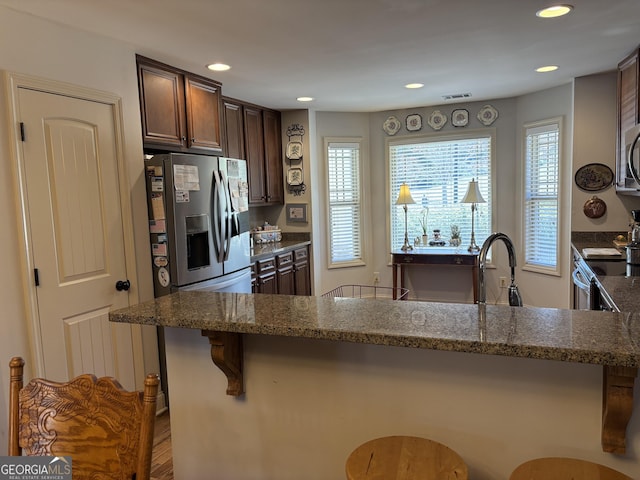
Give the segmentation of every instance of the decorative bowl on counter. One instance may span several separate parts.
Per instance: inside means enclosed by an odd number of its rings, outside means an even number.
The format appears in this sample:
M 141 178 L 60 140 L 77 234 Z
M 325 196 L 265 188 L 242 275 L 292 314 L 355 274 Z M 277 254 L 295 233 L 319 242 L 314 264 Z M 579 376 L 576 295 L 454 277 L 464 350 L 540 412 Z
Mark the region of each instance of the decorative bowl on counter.
M 269 243 L 278 242 L 282 240 L 282 234 L 280 229 L 274 229 L 272 230 L 261 230 L 252 232 L 254 243 L 258 244 L 265 243 Z

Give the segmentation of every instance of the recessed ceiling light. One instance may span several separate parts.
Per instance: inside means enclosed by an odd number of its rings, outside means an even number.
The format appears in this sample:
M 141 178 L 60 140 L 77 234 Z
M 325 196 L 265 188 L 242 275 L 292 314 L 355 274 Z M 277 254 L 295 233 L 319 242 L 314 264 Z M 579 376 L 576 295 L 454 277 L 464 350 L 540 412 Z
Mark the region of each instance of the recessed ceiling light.
M 559 5 L 555 5 L 540 10 L 536 12 L 536 16 L 543 18 L 553 18 L 562 16 L 567 14 L 572 11 L 573 7 L 574 6 L 563 4 Z
M 297 99 L 296 100 L 300 102 L 310 102 L 314 100 L 314 98 L 313 97 L 301 96 L 302 97 L 297 97 Z
M 405 85 L 405 88 L 410 89 L 418 89 L 424 87 L 424 84 L 420 83 L 410 83 Z
M 207 68 L 213 71 L 226 71 L 232 68 L 228 65 L 223 63 L 215 63 L 207 65 Z
M 547 66 L 543 66 L 536 69 L 536 72 L 543 73 L 550 72 L 554 71 L 558 69 L 558 66 L 553 65 L 549 65 Z

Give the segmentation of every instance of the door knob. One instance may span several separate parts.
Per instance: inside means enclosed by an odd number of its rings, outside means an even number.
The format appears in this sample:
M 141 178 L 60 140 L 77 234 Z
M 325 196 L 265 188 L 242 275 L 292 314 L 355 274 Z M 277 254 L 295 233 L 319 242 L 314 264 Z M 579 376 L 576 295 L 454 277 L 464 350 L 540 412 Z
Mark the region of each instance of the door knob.
M 131 285 L 129 280 L 118 280 L 116 283 L 115 287 L 117 291 L 127 291 L 129 290 Z

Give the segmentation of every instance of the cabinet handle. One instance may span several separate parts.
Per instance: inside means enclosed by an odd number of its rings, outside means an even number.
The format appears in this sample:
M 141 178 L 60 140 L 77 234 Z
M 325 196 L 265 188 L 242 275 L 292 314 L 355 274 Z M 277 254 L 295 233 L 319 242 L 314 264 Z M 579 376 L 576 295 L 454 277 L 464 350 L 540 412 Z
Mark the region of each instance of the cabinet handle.
M 195 143 L 196 141 L 195 137 L 194 139 L 193 137 L 191 140 L 192 143 Z
M 184 136 L 180 139 L 182 139 L 182 141 L 186 141 L 187 140 L 186 136 Z

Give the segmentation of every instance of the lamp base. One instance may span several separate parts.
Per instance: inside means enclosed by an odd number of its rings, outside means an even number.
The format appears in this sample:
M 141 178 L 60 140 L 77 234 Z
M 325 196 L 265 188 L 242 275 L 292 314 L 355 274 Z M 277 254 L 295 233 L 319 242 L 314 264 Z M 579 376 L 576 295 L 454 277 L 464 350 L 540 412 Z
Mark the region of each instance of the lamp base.
M 413 250 L 413 246 L 411 245 L 407 242 L 405 242 L 405 243 L 401 248 L 402 251 L 408 251 Z

